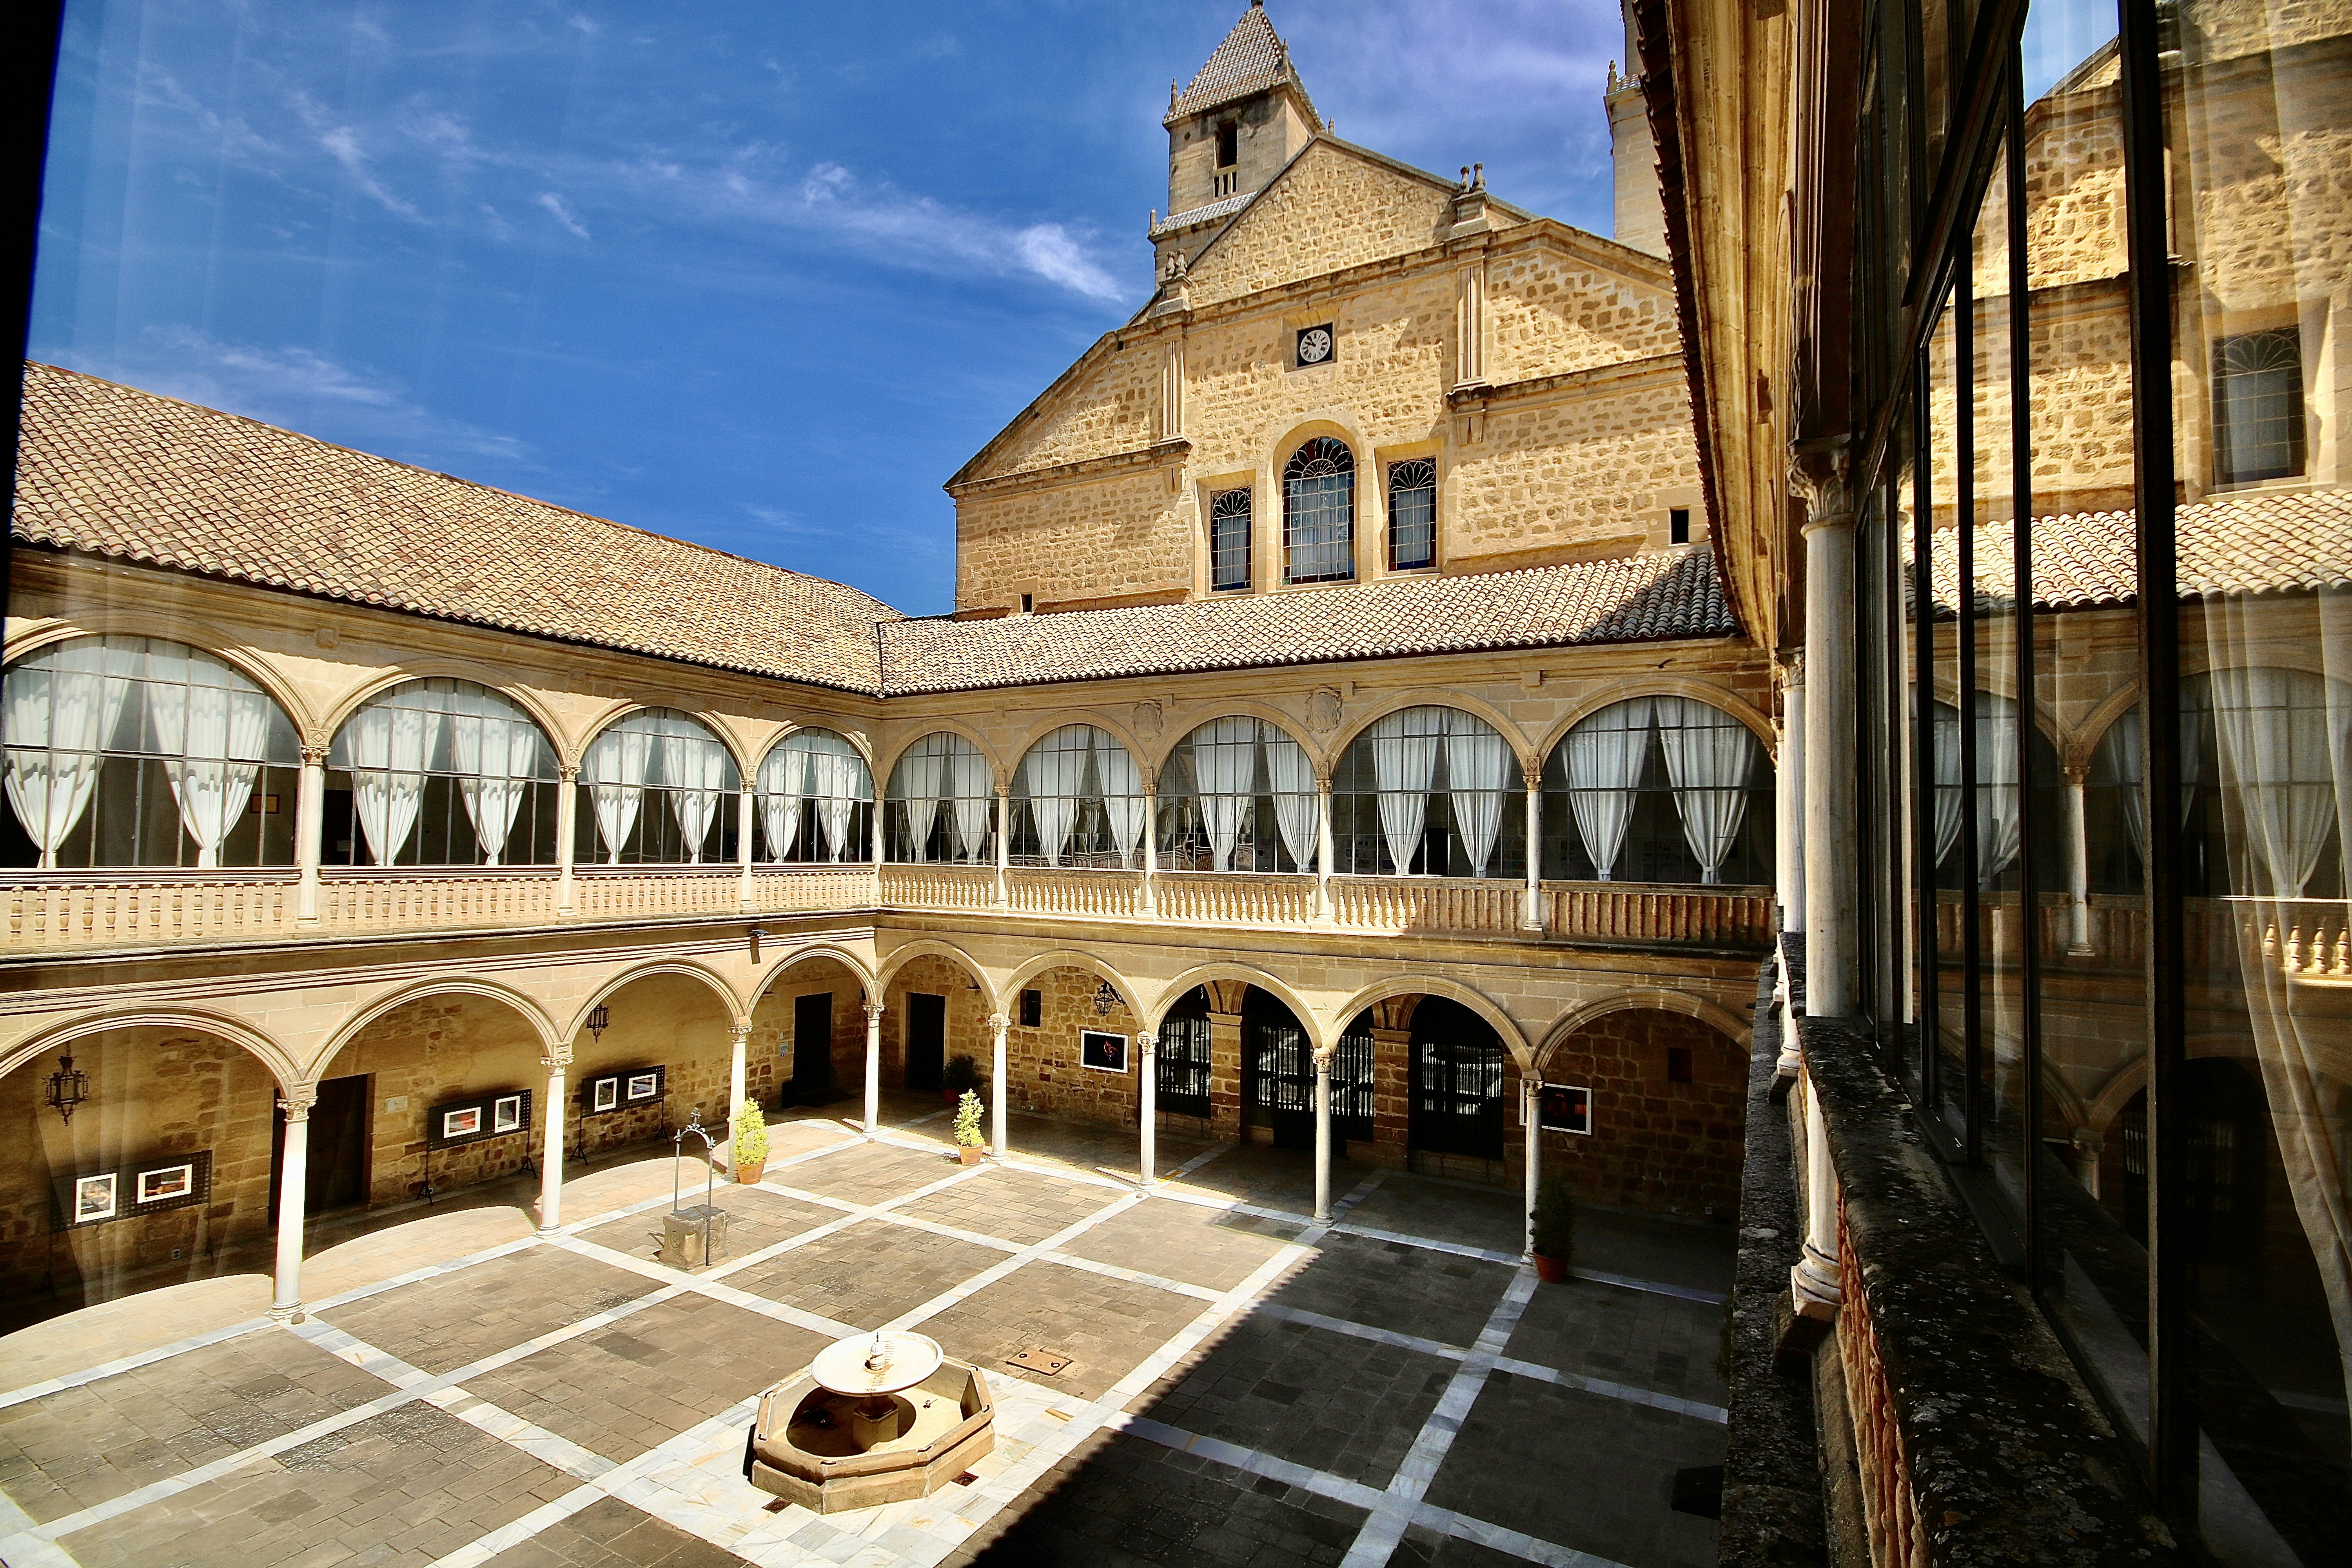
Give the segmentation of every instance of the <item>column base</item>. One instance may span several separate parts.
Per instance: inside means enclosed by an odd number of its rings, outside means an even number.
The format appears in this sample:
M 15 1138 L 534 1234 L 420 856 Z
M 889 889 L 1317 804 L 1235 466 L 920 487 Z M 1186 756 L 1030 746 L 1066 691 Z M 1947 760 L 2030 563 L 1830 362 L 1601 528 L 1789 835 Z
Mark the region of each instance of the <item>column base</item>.
M 273 1305 L 268 1310 L 268 1316 L 271 1321 L 281 1324 L 295 1324 L 306 1321 L 308 1317 L 307 1310 L 303 1304 L 298 1302 L 288 1306 Z

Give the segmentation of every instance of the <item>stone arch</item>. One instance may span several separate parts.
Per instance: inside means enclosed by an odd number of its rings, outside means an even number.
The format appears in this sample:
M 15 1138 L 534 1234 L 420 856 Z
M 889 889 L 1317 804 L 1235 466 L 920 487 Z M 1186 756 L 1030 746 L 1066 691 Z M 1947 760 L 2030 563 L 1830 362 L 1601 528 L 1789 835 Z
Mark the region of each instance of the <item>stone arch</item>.
M 1753 1026 L 1721 1005 L 1690 994 L 1664 987 L 1646 987 L 1618 993 L 1581 1005 L 1561 1017 L 1544 1036 L 1542 1046 L 1533 1056 L 1531 1066 L 1538 1073 L 1547 1066 L 1560 1044 L 1601 1018 L 1623 1011 L 1660 1011 L 1684 1016 L 1708 1026 L 1742 1051 L 1750 1047 Z
M 243 1019 L 208 1009 L 181 1006 L 152 1007 L 131 1006 L 97 1010 L 54 1023 L 0 1055 L 0 1078 L 47 1055 L 67 1052 L 76 1041 L 113 1030 L 146 1027 L 185 1030 L 205 1034 L 242 1047 L 261 1062 L 283 1089 L 292 1089 L 311 1081 L 292 1053 L 269 1035 Z
M 1156 784 L 1181 744 L 1202 726 L 1225 717 L 1254 717 L 1281 731 L 1301 748 L 1319 779 L 1328 779 L 1338 752 L 1327 753 L 1302 733 L 1303 727 L 1294 717 L 1284 714 L 1268 703 L 1244 700 L 1201 705 L 1201 717 L 1171 720 L 1165 742 L 1144 763 Z
M 1142 1006 L 1132 984 L 1106 961 L 1076 950 L 1059 949 L 1033 957 L 1012 973 L 995 991 L 999 998 L 1014 997 L 1029 979 L 1054 968 L 1071 967 L 1087 970 L 1111 985 L 1127 1007 L 1130 1015 L 1139 1020 L 1150 1016 Z
M 746 766 L 744 742 L 723 716 L 709 711 L 661 702 L 624 700 L 609 703 L 581 728 L 576 749 L 568 753 L 559 752 L 559 764 L 576 766 L 583 764 L 586 752 L 604 731 L 633 714 L 643 711 L 664 710 L 682 713 L 698 722 L 723 746 L 739 769 L 739 787 L 747 787 L 757 762 Z
M 1538 766 L 1548 766 L 1551 755 L 1572 729 L 1586 719 L 1622 701 L 1642 697 L 1675 696 L 1700 701 L 1738 721 L 1753 734 L 1778 772 L 1779 730 L 1770 718 L 1728 688 L 1695 678 L 1658 675 L 1602 688 L 1589 694 L 1543 733 L 1538 750 Z
M 539 1037 L 544 1055 L 551 1056 L 571 1037 L 557 1035 L 553 1021 L 541 1004 L 523 993 L 493 980 L 473 977 L 445 977 L 417 981 L 396 988 L 358 1008 L 326 1037 L 311 1066 L 314 1075 L 322 1076 L 339 1054 L 373 1023 L 403 1005 L 440 995 L 471 995 L 503 1004 L 522 1016 Z
M 2103 742 L 2109 729 L 2126 713 L 2139 707 L 2140 692 L 2137 679 L 2126 681 L 2089 712 L 2070 732 L 2060 755 L 2063 767 L 2088 769 L 2097 747 Z
M 2063 760 L 2069 733 L 2053 707 L 2038 695 L 2027 705 L 2034 716 L 2035 726 L 2054 752 Z M 2001 669 L 1997 659 L 1989 666 L 1979 663 L 1979 690 L 2014 701 L 2013 673 Z M 1958 710 L 1961 709 L 1958 681 L 1938 674 L 1935 681 L 1934 700 Z
M 559 763 L 565 759 L 561 721 L 534 691 L 501 683 L 495 669 L 474 661 L 437 657 L 406 660 L 369 673 L 367 679 L 344 692 L 321 719 L 319 732 L 323 741 L 331 743 L 363 704 L 379 694 L 417 680 L 446 679 L 473 682 L 511 700 L 532 719 Z
M 1535 1057 L 1521 1029 L 1498 1003 L 1472 987 L 1438 976 L 1406 974 L 1378 981 L 1360 990 L 1324 1019 L 1325 1037 L 1318 1041 L 1318 1048 L 1330 1046 L 1358 1016 L 1380 1002 L 1400 994 L 1440 995 L 1466 1008 L 1490 1026 L 1510 1053 L 1517 1069 L 1524 1074 L 1531 1070 Z
M 971 743 L 989 764 L 992 780 L 998 787 L 1010 787 L 1011 771 L 995 748 L 977 730 L 959 720 L 943 717 L 908 727 L 913 731 L 885 752 L 877 750 L 873 766 L 877 803 L 885 797 L 899 763 L 914 745 L 933 733 L 951 732 Z
M 2135 1096 L 2147 1087 L 2149 1077 L 2149 1058 L 2144 1052 L 2115 1068 L 2084 1107 L 2081 1125 L 2104 1136 L 2114 1130 L 2122 1112 Z M 2258 1068 L 2254 1044 L 2248 1037 L 2234 1035 L 2204 1035 L 2190 1038 L 2185 1045 L 2184 1059 L 2225 1058 L 2240 1059 Z
M 991 1012 L 1003 1010 L 1002 995 L 992 981 L 984 967 L 963 950 L 945 941 L 920 939 L 894 949 L 887 959 L 881 963 L 875 977 L 872 996 L 885 998 L 898 975 L 911 961 L 923 956 L 939 956 L 952 963 L 977 983 Z
M 0 659 L 2 668 L 44 647 L 89 637 L 136 636 L 181 644 L 217 658 L 254 681 L 278 709 L 295 731 L 298 741 L 307 743 L 320 730 L 310 704 L 275 667 L 244 648 L 224 645 L 205 634 L 214 629 L 190 618 L 142 605 L 135 612 L 116 607 L 74 623 L 58 622 L 10 638 Z
M 578 1037 L 591 1010 L 635 981 L 660 974 L 677 974 L 707 985 L 719 1000 L 731 1024 L 748 1023 L 749 1014 L 733 989 L 719 973 L 698 963 L 681 960 L 663 960 L 634 966 L 603 984 L 577 1007 L 560 1037 L 567 1045 Z
M 793 968 L 816 960 L 829 959 L 845 967 L 857 983 L 866 1002 L 877 1001 L 884 994 L 883 984 L 858 957 L 843 947 L 821 942 L 793 949 L 772 966 L 760 979 L 743 1010 L 747 1016 L 754 1014 L 771 988 Z
M 1083 724 L 1101 729 L 1125 748 L 1140 771 L 1150 768 L 1149 752 L 1126 722 L 1111 716 L 1108 710 L 1072 710 L 1038 721 L 1022 735 L 1016 748 L 1012 749 L 1008 777 L 1016 774 L 1023 762 L 1038 742 L 1059 729 L 1073 724 Z
M 1541 764 L 1542 757 L 1530 758 L 1524 730 L 1497 707 L 1476 697 L 1449 689 L 1440 692 L 1424 689 L 1418 691 L 1396 694 L 1342 726 L 1333 740 L 1328 752 L 1333 768 L 1378 721 L 1394 712 L 1423 706 L 1454 709 L 1481 720 L 1497 731 L 1511 748 L 1522 772 Z
M 1157 1029 L 1170 1009 L 1192 989 L 1214 981 L 1238 981 L 1257 988 L 1281 1002 L 1303 1026 L 1319 1037 L 1324 1019 L 1291 985 L 1261 969 L 1236 963 L 1220 961 L 1196 966 L 1165 983 L 1154 996 L 1150 1013 L 1138 1015 L 1150 1020 L 1150 1026 Z
M 863 732 L 855 732 L 835 723 L 791 721 L 772 728 L 760 752 L 759 764 L 763 767 L 767 758 L 793 735 L 806 731 L 822 731 L 836 735 L 849 744 L 867 769 L 869 780 L 875 782 L 878 796 L 880 783 L 876 777 L 875 750 L 870 741 Z M 746 778 L 756 778 L 756 768 Z

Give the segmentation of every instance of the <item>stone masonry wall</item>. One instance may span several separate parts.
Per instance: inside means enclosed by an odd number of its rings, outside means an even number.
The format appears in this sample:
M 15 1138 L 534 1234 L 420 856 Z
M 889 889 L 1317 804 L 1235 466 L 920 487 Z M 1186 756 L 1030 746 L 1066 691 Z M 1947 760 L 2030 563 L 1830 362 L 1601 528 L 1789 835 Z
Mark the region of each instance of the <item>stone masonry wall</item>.
M 1055 1116 L 1110 1125 L 1134 1125 L 1138 1115 L 1139 1053 L 1133 1039 L 1139 1024 L 1122 1002 L 1106 1015 L 1096 1014 L 1093 1003 L 1099 980 L 1092 972 L 1073 968 L 1056 968 L 1030 980 L 1028 987 L 1041 992 L 1041 1026 L 1030 1029 L 1014 1025 L 1007 1039 L 1008 1106 L 1039 1110 Z M 1129 1070 L 1117 1074 L 1081 1066 L 1078 1033 L 1083 1029 L 1121 1034 L 1129 1037 Z
M 1678 376 L 1654 379 L 1637 390 L 1504 405 L 1487 417 L 1482 441 L 1457 448 L 1448 477 L 1454 491 L 1447 515 L 1446 561 L 1458 567 L 1479 557 L 1643 535 L 1664 491 L 1696 485 L 1696 456 L 1686 392 Z
M 990 1072 L 991 1036 L 987 1023 L 988 1006 L 983 994 L 974 987 L 968 973 L 950 959 L 929 953 L 909 961 L 891 979 L 884 1021 L 882 1077 L 886 1086 L 905 1088 L 908 995 L 916 992 L 944 997 L 944 1059 L 969 1054 L 983 1076 Z
M 1487 380 L 1496 384 L 1679 352 L 1679 337 L 1672 297 L 1664 286 L 1642 282 L 1549 248 L 1527 248 L 1496 259 L 1489 266 L 1486 298 L 1489 329 L 1486 364 Z
M 1544 1136 L 1544 1170 L 1569 1175 L 1580 1200 L 1610 1206 L 1657 1209 L 1696 1216 L 1727 1217 L 1737 1212 L 1741 1168 L 1747 1060 L 1738 1047 L 1703 1023 L 1677 1015 L 1650 1010 L 1612 1013 L 1559 1045 L 1544 1072 L 1548 1082 L 1585 1085 L 1591 1092 L 1593 1133 L 1547 1132 Z M 1694 1081 L 1675 1084 L 1668 1079 L 1668 1048 L 1690 1050 Z M 1507 1138 L 1507 1158 L 1515 1164 L 1525 1136 L 1515 1110 Z
M 1325 142 L 1311 146 L 1296 160 L 1284 176 L 1252 203 L 1200 261 L 1192 276 L 1191 298 L 1197 309 L 1282 284 L 1427 247 L 1441 239 L 1452 220 L 1452 193 Z
M 959 505 L 957 607 L 961 608 L 1015 608 L 1024 591 L 1049 603 L 1189 589 L 1192 581 L 1193 526 L 1168 481 L 1168 470 L 1157 467 L 1127 470 L 1091 480 L 966 497 Z

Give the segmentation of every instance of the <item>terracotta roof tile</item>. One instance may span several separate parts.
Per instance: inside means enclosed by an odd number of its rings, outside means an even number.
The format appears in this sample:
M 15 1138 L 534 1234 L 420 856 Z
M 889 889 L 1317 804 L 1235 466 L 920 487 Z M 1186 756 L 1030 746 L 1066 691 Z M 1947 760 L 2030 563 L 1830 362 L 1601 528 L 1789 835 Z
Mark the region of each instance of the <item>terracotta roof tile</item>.
M 1173 100 L 1165 118 L 1170 123 L 1271 87 L 1290 74 L 1286 49 L 1260 5 L 1254 1 L 1183 91 Z

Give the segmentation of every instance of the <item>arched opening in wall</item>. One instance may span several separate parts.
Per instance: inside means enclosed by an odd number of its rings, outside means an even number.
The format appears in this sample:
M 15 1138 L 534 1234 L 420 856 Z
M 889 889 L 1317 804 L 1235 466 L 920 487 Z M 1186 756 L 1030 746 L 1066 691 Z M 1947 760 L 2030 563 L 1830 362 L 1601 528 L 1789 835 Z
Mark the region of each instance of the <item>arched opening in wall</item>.
M 541 1146 L 544 1047 L 538 1027 L 511 1004 L 475 993 L 449 992 L 411 998 L 371 1020 L 348 1038 L 323 1069 L 308 1133 L 306 1215 L 432 1204 L 537 1171 Z M 331 1227 L 306 1227 L 306 1244 L 313 1250 L 332 1241 Z M 530 1202 L 532 1192 L 518 1185 L 511 1195 L 520 1205 Z
M 1426 996 L 1412 1011 L 1410 1028 L 1412 1073 L 1408 1118 L 1408 1147 L 1417 1170 L 1491 1177 L 1504 1156 L 1505 1088 L 1508 1053 L 1492 1026 L 1470 1009 L 1442 996 Z
M 1116 988 L 1091 968 L 1066 964 L 1045 970 L 1025 980 L 1020 989 L 1034 1000 L 1016 994 L 1009 1005 L 1004 1093 L 1008 1108 L 1103 1126 L 1134 1127 L 1140 1114 L 1139 1030 L 1142 1026 Z M 979 1064 L 984 1075 L 989 1064 L 984 1057 Z
M 1213 1053 L 1208 990 L 1195 985 L 1167 1008 L 1156 1035 L 1157 1083 L 1155 1105 L 1164 1123 L 1173 1118 L 1183 1130 L 1206 1136 L 1211 1132 L 1213 1111 Z
M 718 1142 L 719 1160 L 726 1157 L 732 1057 L 731 1010 L 710 984 L 688 974 L 658 971 L 634 978 L 604 997 L 609 1021 L 600 1037 L 583 1029 L 574 1037 L 564 1111 L 567 1160 L 593 1161 L 635 1150 L 649 1157 L 671 1153 L 673 1133 L 696 1118 Z M 752 1071 L 774 1058 L 746 1043 L 747 1096 L 761 1090 L 766 1083 Z M 702 1153 L 698 1140 L 688 1137 L 684 1147 L 689 1156 Z
M 1546 879 L 1756 885 L 1771 881 L 1775 807 L 1773 763 L 1751 731 L 1731 714 L 1695 699 L 1659 695 L 1616 702 L 1580 720 L 1549 752 L 1543 775 L 1542 873 Z
M 0 1173 L 0 1333 L 119 1297 L 228 1274 L 269 1272 L 271 1160 L 277 1083 L 268 1068 L 244 1047 L 214 1035 L 184 1028 L 142 1026 L 103 1031 L 26 1061 L 0 1079 L 0 1127 L 15 1127 Z M 78 1071 L 83 1096 L 68 1119 L 47 1102 L 52 1074 L 69 1096 Z
M 1241 1001 L 1237 1029 L 1241 1068 L 1242 1122 L 1245 1137 L 1280 1148 L 1312 1150 L 1315 1145 L 1314 1112 L 1316 1076 L 1310 1031 L 1278 996 L 1253 985 Z
M 866 1025 L 862 978 L 839 959 L 820 955 L 790 963 L 772 979 L 753 1009 L 747 1049 L 746 1094 L 782 1111 L 797 1107 L 819 1108 L 862 1094 Z
M 1543 1058 L 1544 1084 L 1583 1090 L 1581 1126 L 1542 1131 L 1543 1171 L 1568 1175 L 1580 1201 L 1601 1206 L 1663 1211 L 1728 1222 L 1738 1210 L 1748 1060 L 1740 1045 L 1701 1020 L 1657 1008 L 1637 1007 L 1605 1013 L 1559 1040 Z M 1511 1142 L 1523 1141 L 1525 1129 L 1514 1128 Z
M 988 1076 L 992 1053 L 988 999 L 977 977 L 954 959 L 940 953 L 925 953 L 909 960 L 890 976 L 886 995 L 881 1041 L 881 1077 L 884 1087 L 929 1100 L 937 1109 L 950 1059 L 968 1058 L 978 1075 Z

